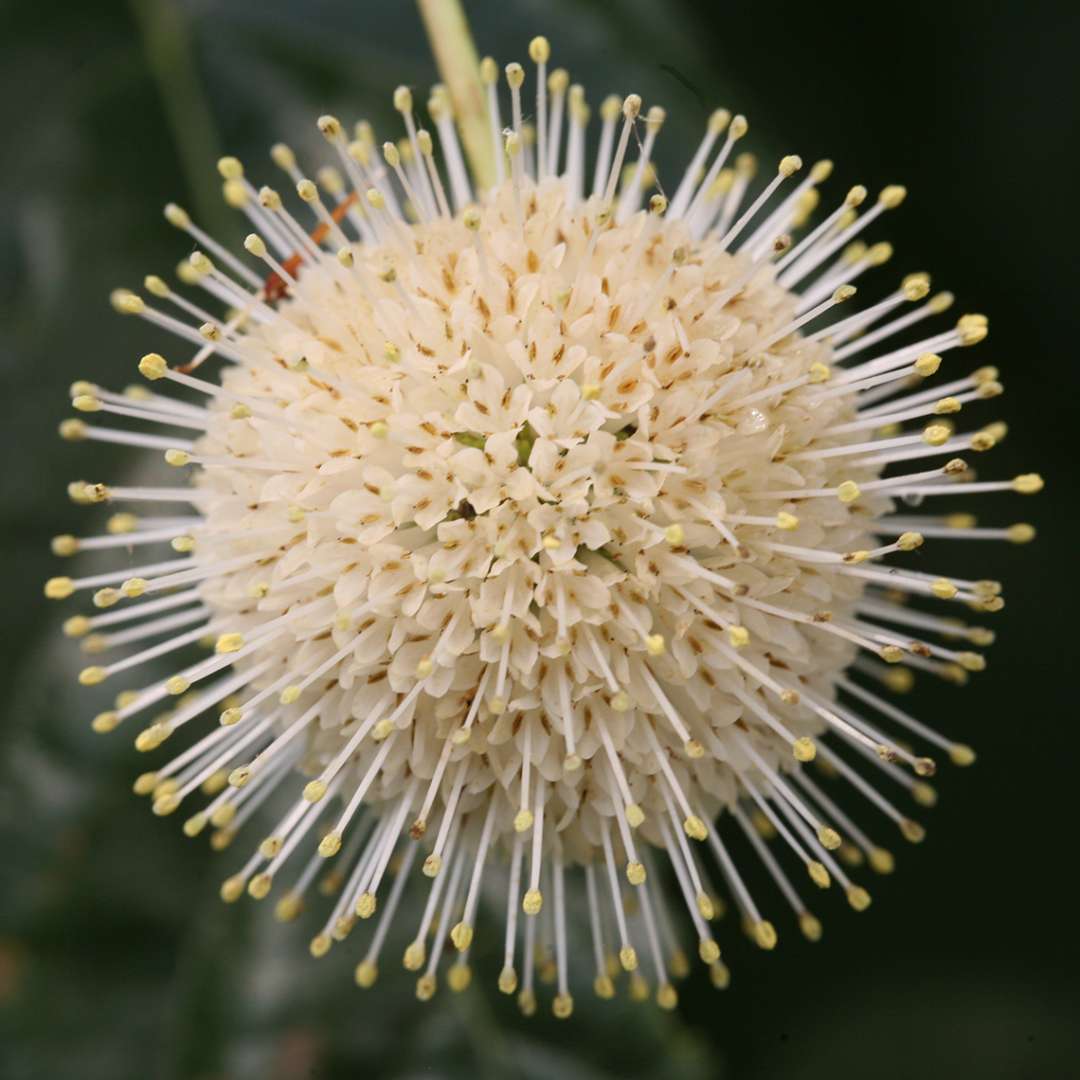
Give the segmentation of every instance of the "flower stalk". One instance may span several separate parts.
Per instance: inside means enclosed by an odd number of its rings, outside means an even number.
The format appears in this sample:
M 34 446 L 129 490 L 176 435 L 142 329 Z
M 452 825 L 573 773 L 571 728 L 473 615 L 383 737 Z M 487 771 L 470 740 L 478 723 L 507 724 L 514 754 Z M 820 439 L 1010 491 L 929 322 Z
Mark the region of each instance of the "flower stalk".
M 483 90 L 480 79 L 477 53 L 464 11 L 459 0 L 418 0 L 419 8 L 436 62 L 451 99 L 464 150 L 475 181 L 481 190 L 493 186 L 495 177 Z

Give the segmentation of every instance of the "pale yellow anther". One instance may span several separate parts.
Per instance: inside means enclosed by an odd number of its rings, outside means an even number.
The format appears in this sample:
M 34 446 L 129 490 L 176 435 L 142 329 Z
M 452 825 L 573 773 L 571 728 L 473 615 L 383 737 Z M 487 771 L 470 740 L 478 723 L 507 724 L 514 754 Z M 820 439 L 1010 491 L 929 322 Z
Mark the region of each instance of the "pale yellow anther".
M 663 634 L 652 634 L 646 636 L 645 641 L 646 650 L 650 656 L 657 657 L 663 655 L 666 650 L 666 644 Z
M 802 168 L 802 159 L 797 155 L 786 155 L 780 161 L 778 168 L 778 174 L 784 177 L 789 177 Z
M 671 546 L 679 546 L 685 541 L 685 532 L 682 525 L 678 523 L 673 523 L 665 528 L 664 533 L 665 539 Z
M 520 89 L 524 82 L 525 76 L 524 68 L 518 62 L 511 62 L 505 66 L 505 74 L 507 82 L 511 89 Z
M 947 600 L 954 598 L 957 594 L 959 590 L 955 584 L 946 578 L 936 578 L 930 585 L 930 591 L 936 598 Z
M 929 293 L 930 285 L 930 278 L 928 274 L 921 272 L 906 275 L 902 282 L 901 289 L 907 301 L 916 301 L 924 298 Z
M 141 597 L 145 592 L 148 583 L 145 579 L 138 577 L 133 577 L 122 582 L 120 590 L 124 596 L 130 599 Z
M 975 752 L 969 745 L 957 743 L 949 746 L 949 753 L 951 761 L 956 765 L 962 767 L 966 767 L 971 765 L 975 762 L 976 758 Z
M 183 284 L 190 285 L 198 284 L 201 276 L 191 265 L 186 258 L 177 263 L 175 270 L 176 275 Z
M 343 138 L 343 128 L 339 119 L 332 115 L 324 114 L 317 119 L 316 125 L 323 136 L 329 141 L 336 141 Z M 411 96 L 410 98 L 410 108 L 411 106 Z
M 1013 490 L 1024 495 L 1039 493 L 1044 487 L 1044 482 L 1041 476 L 1035 473 L 1021 474 L 1013 479 L 1012 484 Z
M 190 463 L 191 455 L 183 450 L 177 449 L 170 449 L 165 452 L 164 457 L 167 464 L 174 467 L 183 467 Z
M 133 785 L 133 789 L 134 793 L 140 796 L 145 796 L 151 794 L 157 786 L 158 774 L 155 772 L 144 772 L 137 777 Z
M 729 130 L 729 135 L 732 139 L 737 140 L 743 138 L 747 133 L 749 129 L 748 121 L 743 114 L 738 114 L 732 119 Z
M 840 303 L 848 300 L 855 296 L 857 291 L 856 286 L 849 284 L 845 284 L 838 287 L 832 294 L 832 298 L 835 303 Z
M 618 955 L 619 963 L 623 971 L 628 972 L 632 972 L 636 970 L 638 965 L 638 960 L 636 952 L 632 946 L 627 945 L 621 948 Z
M 232 903 L 239 899 L 243 894 L 247 880 L 240 873 L 227 879 L 220 887 L 220 893 L 221 899 L 227 903 Z
M 808 762 L 815 759 L 817 752 L 816 745 L 811 738 L 804 736 L 796 739 L 792 745 L 792 752 L 795 759 L 801 762 Z
M 536 36 L 529 42 L 528 51 L 531 60 L 537 64 L 546 63 L 550 58 L 551 49 L 550 44 L 547 38 L 543 36 Z
M 901 551 L 907 551 L 915 550 L 923 545 L 924 539 L 921 533 L 909 531 L 901 534 L 897 541 L 897 545 Z
M 582 386 L 581 392 L 583 400 L 594 400 L 599 397 L 602 389 L 599 384 L 591 383 L 587 383 Z
M 301 688 L 294 684 L 284 688 L 279 695 L 279 704 L 288 705 L 294 703 L 299 697 L 301 693 Z
M 819 384 L 828 381 L 831 375 L 831 370 L 829 366 L 820 362 L 814 362 L 808 370 L 808 379 L 811 384 Z
M 82 637 L 88 633 L 91 627 L 89 618 L 81 615 L 69 617 L 63 624 L 63 632 L 65 636 L 75 638 Z
M 309 944 L 309 952 L 315 958 L 320 958 L 326 955 L 332 946 L 333 940 L 330 934 L 324 933 L 320 933 L 313 938 Z
M 858 912 L 864 911 L 871 905 L 871 899 L 870 895 L 865 888 L 855 885 L 851 885 L 846 890 L 846 897 L 851 908 Z
M 922 377 L 927 377 L 936 373 L 940 367 L 941 359 L 939 355 L 932 353 L 926 353 L 917 358 L 913 366 L 916 373 Z
M 114 309 L 119 313 L 125 315 L 139 315 L 145 310 L 145 303 L 139 295 L 127 289 L 116 289 L 110 295 L 110 301 Z
M 498 79 L 498 66 L 496 61 L 491 56 L 484 56 L 480 62 L 479 71 L 481 81 L 486 85 L 494 85 Z
M 1034 527 L 1027 523 L 1017 523 L 1008 527 L 1007 532 L 1009 541 L 1013 543 L 1020 544 L 1028 543 L 1034 539 L 1036 535 L 1036 531 Z
M 820 826 L 816 831 L 817 837 L 822 846 L 828 850 L 834 850 L 840 847 L 841 841 L 840 835 L 833 828 L 826 826 Z
M 532 826 L 534 818 L 532 812 L 527 809 L 521 809 L 515 815 L 513 822 L 513 826 L 516 832 L 520 833 L 528 830 Z
M 944 444 L 949 438 L 951 434 L 951 430 L 948 426 L 941 424 L 931 424 L 924 429 L 922 437 L 924 442 L 932 446 L 939 446 Z
M 173 813 L 179 807 L 181 800 L 177 794 L 170 793 L 155 798 L 152 804 L 152 812 L 157 816 L 167 816 Z
M 706 825 L 700 818 L 695 815 L 690 815 L 684 820 L 683 824 L 684 830 L 689 837 L 698 841 L 704 841 L 708 835 Z
M 320 856 L 324 858 L 330 858 L 337 854 L 341 847 L 342 839 L 341 834 L 332 830 L 322 837 L 317 849 Z
M 356 965 L 354 972 L 354 979 L 357 986 L 363 989 L 369 989 L 374 985 L 377 979 L 378 971 L 377 966 L 371 961 L 365 960 Z
M 844 201 L 844 205 L 849 208 L 858 207 L 867 197 L 867 189 L 862 185 L 855 185 L 849 189 Z
M 960 336 L 960 343 L 964 346 L 971 346 L 983 340 L 988 335 L 988 324 L 985 316 L 973 314 L 961 316 L 956 325 L 956 329 Z
M 168 679 L 165 685 L 167 691 L 170 695 L 177 696 L 186 692 L 190 687 L 190 683 L 188 679 L 181 675 L 177 675 Z
M 646 868 L 641 862 L 633 861 L 629 861 L 626 867 L 626 876 L 629 883 L 636 886 L 643 884 L 646 879 Z
M 79 683 L 84 686 L 94 686 L 99 684 L 107 678 L 107 673 L 106 669 L 100 666 L 91 666 L 81 670 L 78 677 Z
M 857 500 L 861 493 L 859 486 L 854 481 L 848 480 L 841 483 L 837 489 L 837 497 L 841 503 L 849 504 Z
M 539 914 L 541 910 L 543 902 L 543 898 L 539 889 L 529 889 L 525 894 L 522 903 L 522 908 L 525 914 L 535 916 Z
M 357 900 L 354 909 L 356 916 L 362 919 L 368 919 L 375 913 L 377 906 L 377 901 L 375 896 L 370 892 L 363 892 Z
M 86 394 L 75 397 L 72 401 L 72 406 L 77 410 L 81 412 L 96 412 L 101 410 L 102 406 L 102 402 L 96 397 Z
M 235 209 L 241 209 L 246 205 L 249 199 L 249 190 L 241 180 L 228 180 L 222 186 L 222 192 L 225 203 Z
M 636 829 L 644 822 L 645 818 L 644 810 L 636 803 L 628 803 L 625 807 L 625 818 L 630 827 Z
M 897 207 L 905 200 L 907 193 L 907 189 L 901 185 L 888 185 L 880 192 L 878 200 L 886 209 L 892 209 Z
M 59 426 L 59 433 L 62 438 L 67 441 L 79 441 L 85 438 L 87 433 L 87 426 L 85 422 L 76 418 L 70 418 L 63 420 Z
M 273 880 L 269 873 L 263 872 L 253 876 L 247 887 L 247 892 L 253 899 L 260 900 L 265 898 L 269 893 L 271 889 Z
M 178 228 L 187 228 L 190 224 L 190 217 L 186 211 L 175 203 L 169 203 L 164 208 L 164 215 L 168 223 Z
M 426 950 L 424 942 L 414 941 L 407 946 L 403 955 L 403 966 L 406 970 L 413 971 L 419 970 L 424 964 L 426 957 Z
M 879 242 L 869 247 L 865 252 L 865 258 L 870 266 L 879 266 L 889 261 L 893 254 L 893 246 L 887 242 Z
M 418 679 L 426 678 L 434 671 L 434 664 L 433 659 L 429 656 L 425 656 L 416 664 L 415 674 Z
M 188 260 L 193 269 L 201 275 L 206 275 L 210 273 L 214 270 L 214 265 L 210 259 L 201 251 L 196 251 L 189 256 Z
M 422 155 L 429 158 L 433 155 L 434 149 L 433 141 L 429 132 L 423 128 L 417 131 L 417 145 Z
M 282 202 L 280 194 L 275 190 L 268 186 L 264 186 L 259 189 L 258 198 L 260 205 L 266 209 L 276 213 L 282 209 Z
M 44 594 L 47 598 L 56 600 L 69 598 L 74 592 L 74 583 L 70 577 L 55 577 L 50 579 L 45 583 L 44 590 Z
M 900 823 L 900 828 L 903 835 L 910 843 L 921 843 L 925 838 L 925 830 L 923 826 L 911 819 L 904 818 Z
M 797 516 L 791 513 L 784 511 L 777 512 L 776 521 L 777 527 L 785 531 L 792 531 L 798 528 L 799 520 Z
M 631 700 L 626 691 L 620 690 L 611 697 L 610 704 L 613 711 L 621 713 L 629 710 L 632 704 Z
M 762 950 L 772 950 L 776 946 L 778 939 L 776 931 L 773 925 L 768 920 L 761 920 L 753 925 L 752 930 L 752 934 L 755 942 Z
M 831 878 L 827 869 L 824 864 L 816 860 L 811 860 L 806 864 L 808 874 L 814 884 L 820 888 L 828 888 L 831 883 Z
M 625 119 L 630 120 L 634 120 L 639 114 L 641 109 L 642 103 L 641 97 L 636 94 L 629 94 L 623 99 L 622 106 L 622 113 Z
M 271 159 L 280 168 L 287 171 L 295 167 L 296 161 L 295 155 L 291 148 L 286 144 L 278 142 L 272 146 L 270 152 Z
M 426 857 L 422 866 L 422 871 L 424 875 L 430 878 L 436 877 L 440 871 L 442 866 L 442 859 L 439 854 L 432 852 Z
M 904 658 L 905 654 L 903 649 L 895 645 L 885 645 L 880 648 L 879 653 L 882 659 L 888 663 L 892 664 L 901 662 Z
M 226 180 L 238 180 L 242 178 L 244 174 L 244 170 L 241 162 L 234 156 L 222 156 L 217 163 L 217 169 L 222 178 Z
M 394 725 L 388 718 L 384 718 L 377 723 L 372 731 L 372 739 L 378 743 L 384 740 L 394 731 Z

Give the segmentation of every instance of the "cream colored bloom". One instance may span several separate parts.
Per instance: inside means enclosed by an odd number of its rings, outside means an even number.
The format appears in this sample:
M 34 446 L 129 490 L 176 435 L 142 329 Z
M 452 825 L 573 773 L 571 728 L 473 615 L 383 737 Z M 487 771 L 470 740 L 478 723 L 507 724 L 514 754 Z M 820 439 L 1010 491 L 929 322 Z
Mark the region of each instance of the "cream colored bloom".
M 903 556 L 930 538 L 1031 539 L 1030 526 L 978 529 L 964 517 L 914 514 L 923 499 L 975 491 L 1039 489 L 1038 477 L 979 482 L 960 455 L 990 449 L 1005 426 L 961 430 L 942 417 L 1001 392 L 992 368 L 929 384 L 943 356 L 986 336 L 986 319 L 971 314 L 922 338 L 907 329 L 950 306 L 919 274 L 891 287 L 869 275 L 870 305 L 855 309 L 852 283 L 889 257 L 859 238 L 904 192 L 890 186 L 873 202 L 856 186 L 828 213 L 810 217 L 832 165 L 785 157 L 765 185 L 754 184 L 752 160 L 733 153 L 747 122 L 717 111 L 683 178 L 650 197 L 652 147 L 664 117 L 633 96 L 604 105 L 595 165 L 586 170 L 584 92 L 547 68 L 548 46 L 536 42 L 539 132 L 525 128 L 520 69 L 510 65 L 511 124 L 505 137 L 493 63 L 483 65 L 500 180 L 479 192 L 465 170 L 444 91 L 428 106 L 444 146 L 441 167 L 400 90 L 407 139 L 379 150 L 365 124 L 350 142 L 336 118 L 318 121 L 337 162 L 309 181 L 286 146 L 272 153 L 305 207 L 251 181 L 235 158 L 220 162 L 227 200 L 251 221 L 245 259 L 219 246 L 174 205 L 166 216 L 199 245 L 182 269 L 183 295 L 155 276 L 113 303 L 188 342 L 194 356 L 144 356 L 145 387 L 119 395 L 87 383 L 72 388 L 76 409 L 146 422 L 154 432 L 66 420 L 64 437 L 133 443 L 190 472 L 172 487 L 71 486 L 76 502 L 131 504 L 99 537 L 56 539 L 60 556 L 91 548 L 152 549 L 134 568 L 47 583 L 52 598 L 90 590 L 98 611 L 65 624 L 97 656 L 80 681 L 111 684 L 141 661 L 180 652 L 176 673 L 122 693 L 94 728 L 144 725 L 135 745 L 151 752 L 190 722 L 201 737 L 135 782 L 159 815 L 198 803 L 183 827 L 224 849 L 260 805 L 275 806 L 265 838 L 223 884 L 225 899 L 276 894 L 282 919 L 296 915 L 329 858 L 331 900 L 311 949 L 317 956 L 376 914 L 356 981 L 370 986 L 404 889 L 428 896 L 404 959 L 427 999 L 443 962 L 452 988 L 464 987 L 475 933 L 506 941 L 499 987 L 534 1010 L 537 952 L 556 974 L 555 1015 L 570 1014 L 569 946 L 595 956 L 595 992 L 609 997 L 620 969 L 671 1008 L 687 923 L 718 987 L 729 979 L 712 932 L 726 893 L 758 945 L 773 947 L 772 898 L 751 896 L 726 844 L 745 832 L 808 938 L 821 935 L 809 894 L 835 882 L 857 911 L 870 903 L 854 868 L 890 871 L 893 857 L 875 839 L 883 823 L 918 841 L 924 830 L 849 763 L 865 759 L 922 804 L 932 801 L 933 748 L 966 765 L 974 755 L 881 697 L 921 671 L 962 682 L 992 634 L 939 613 L 945 603 L 989 613 L 1003 606 L 996 582 L 939 577 Z M 208 657 L 188 664 L 181 648 L 209 643 Z M 829 789 L 804 766 L 816 758 L 827 766 Z M 661 888 L 666 863 L 677 888 Z

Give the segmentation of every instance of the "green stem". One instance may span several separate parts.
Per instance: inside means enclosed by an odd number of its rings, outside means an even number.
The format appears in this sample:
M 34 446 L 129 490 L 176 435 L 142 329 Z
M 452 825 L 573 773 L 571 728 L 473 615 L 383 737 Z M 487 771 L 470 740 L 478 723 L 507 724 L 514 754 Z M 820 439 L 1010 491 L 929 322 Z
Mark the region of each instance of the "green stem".
M 213 163 L 221 156 L 212 114 L 202 88 L 192 55 L 189 28 L 178 4 L 169 0 L 131 0 L 131 8 L 140 31 L 146 60 L 158 88 L 196 214 L 207 231 L 219 233 L 227 230 L 227 219 L 213 181 Z
M 441 76 L 448 89 L 465 153 L 476 185 L 481 189 L 492 187 L 495 177 L 490 134 L 483 86 L 480 79 L 477 53 L 460 0 L 418 0 L 418 5 Z

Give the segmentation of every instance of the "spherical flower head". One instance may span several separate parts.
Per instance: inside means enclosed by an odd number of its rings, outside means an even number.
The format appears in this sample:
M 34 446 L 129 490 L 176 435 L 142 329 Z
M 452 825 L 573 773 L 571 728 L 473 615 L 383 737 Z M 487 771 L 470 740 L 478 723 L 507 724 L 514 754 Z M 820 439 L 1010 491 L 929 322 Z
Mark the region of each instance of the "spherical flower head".
M 147 291 L 200 321 L 189 327 L 127 289 L 113 294 L 115 308 L 173 330 L 196 351 L 181 364 L 148 352 L 138 369 L 154 388 L 120 396 L 83 383 L 72 389 L 76 409 L 167 426 L 166 437 L 128 430 L 121 439 L 157 452 L 184 478 L 178 487 L 120 488 L 76 482 L 75 502 L 132 501 L 140 513 L 113 515 L 105 537 L 54 541 L 63 557 L 86 547 L 171 546 L 171 556 L 91 578 L 51 578 L 44 591 L 55 600 L 89 588 L 105 614 L 72 617 L 65 628 L 100 658 L 79 679 L 95 687 L 136 662 L 202 644 L 208 654 L 119 699 L 93 726 L 106 732 L 151 709 L 135 745 L 149 754 L 187 722 L 209 724 L 201 740 L 134 784 L 160 816 L 205 793 L 183 830 L 226 849 L 253 808 L 281 787 L 294 801 L 222 888 L 223 899 L 276 897 L 279 919 L 299 914 L 316 867 L 327 859 L 332 902 L 310 950 L 318 958 L 368 920 L 388 926 L 408 889 L 429 897 L 404 961 L 423 1001 L 435 994 L 443 949 L 452 991 L 470 985 L 469 948 L 499 920 L 480 903 L 489 886 L 505 891 L 505 954 L 497 985 L 535 1011 L 536 920 L 550 904 L 554 1016 L 572 1016 L 566 950 L 592 938 L 596 994 L 608 998 L 625 972 L 631 993 L 672 1009 L 687 955 L 660 950 L 680 908 L 717 986 L 729 978 L 708 925 L 724 907 L 711 882 L 726 882 L 758 947 L 773 949 L 779 935 L 731 861 L 724 836 L 779 837 L 789 852 L 765 865 L 789 898 L 793 871 L 867 909 L 871 895 L 844 867 L 892 870 L 892 854 L 855 827 L 839 804 L 872 790 L 847 762 L 854 752 L 887 770 L 910 769 L 915 800 L 932 802 L 933 759 L 907 748 L 912 733 L 966 766 L 975 755 L 881 698 L 922 670 L 961 682 L 985 662 L 956 641 L 985 645 L 991 632 L 936 613 L 955 601 L 988 613 L 1003 606 L 998 583 L 937 577 L 903 557 L 946 535 L 1032 539 L 1031 526 L 990 529 L 895 509 L 952 491 L 1038 491 L 1039 477 L 976 482 L 960 452 L 989 450 L 1005 432 L 960 433 L 948 416 L 1001 391 L 988 369 L 927 390 L 946 353 L 986 337 L 986 318 L 965 315 L 954 329 L 877 344 L 943 309 L 925 274 L 910 275 L 858 310 L 854 281 L 889 257 L 855 237 L 905 198 L 892 185 L 859 217 L 866 190 L 855 186 L 815 223 L 816 192 L 833 168 L 788 154 L 756 190 L 753 162 L 732 152 L 749 127 L 744 117 L 715 112 L 683 178 L 653 194 L 652 150 L 666 115 L 634 95 L 604 104 L 595 165 L 586 173 L 584 92 L 548 66 L 551 44 L 537 37 L 528 50 L 537 75 L 536 131 L 521 124 L 525 67 L 506 66 L 513 124 L 503 138 L 495 62 L 483 62 L 489 161 L 469 172 L 453 125 L 463 106 L 443 87 L 431 94 L 442 162 L 405 86 L 394 93 L 406 138 L 378 145 L 371 130 L 324 115 L 317 124 L 340 166 L 306 175 L 287 145 L 271 151 L 299 200 L 251 184 L 237 158 L 219 161 L 227 201 L 258 223 L 241 261 L 170 204 L 165 217 L 200 243 L 180 277 L 228 306 L 210 317 L 152 276 Z M 375 984 L 385 932 L 377 929 L 354 974 L 362 989 Z M 872 803 L 916 842 L 923 827 L 875 794 Z M 65 430 L 78 441 L 119 438 L 94 420 Z M 815 761 L 846 791 L 835 801 L 807 771 Z M 810 941 L 821 937 L 820 921 L 804 909 L 797 924 Z M 138 655 L 112 662 L 110 649 L 137 642 Z M 655 986 L 638 970 L 638 949 L 648 950 Z M 658 871 L 667 863 L 678 886 L 667 896 Z

